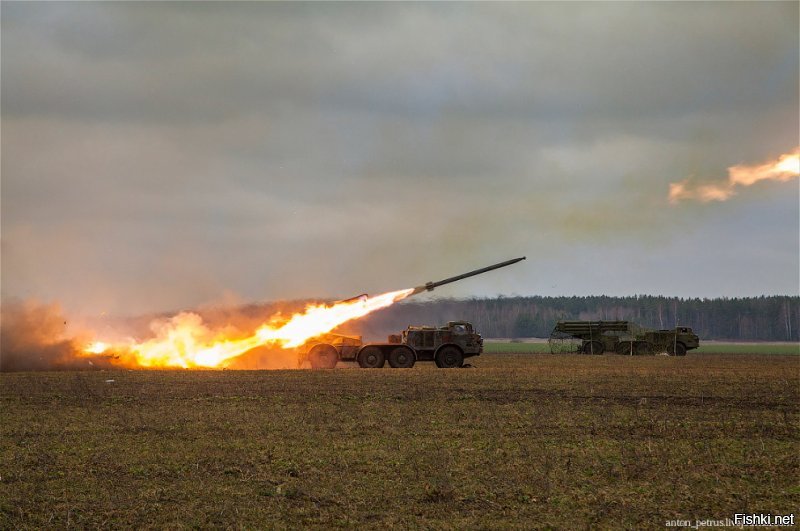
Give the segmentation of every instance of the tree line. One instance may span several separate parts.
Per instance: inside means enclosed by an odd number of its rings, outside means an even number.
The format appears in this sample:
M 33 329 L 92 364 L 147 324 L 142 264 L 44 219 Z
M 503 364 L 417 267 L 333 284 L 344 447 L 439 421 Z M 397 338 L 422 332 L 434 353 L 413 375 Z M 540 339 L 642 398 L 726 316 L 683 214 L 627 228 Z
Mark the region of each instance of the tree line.
M 800 341 L 800 296 L 768 296 L 735 298 L 693 299 L 640 295 L 624 297 L 596 296 L 548 297 L 505 297 L 476 299 L 443 299 L 421 302 L 406 301 L 352 323 L 345 332 L 359 333 L 370 339 L 378 339 L 390 333 L 394 333 L 408 325 L 439 325 L 451 320 L 465 320 L 473 323 L 482 336 L 500 338 L 549 337 L 557 320 L 628 320 L 645 327 L 657 329 L 668 329 L 678 326 L 690 326 L 703 339 L 742 341 Z

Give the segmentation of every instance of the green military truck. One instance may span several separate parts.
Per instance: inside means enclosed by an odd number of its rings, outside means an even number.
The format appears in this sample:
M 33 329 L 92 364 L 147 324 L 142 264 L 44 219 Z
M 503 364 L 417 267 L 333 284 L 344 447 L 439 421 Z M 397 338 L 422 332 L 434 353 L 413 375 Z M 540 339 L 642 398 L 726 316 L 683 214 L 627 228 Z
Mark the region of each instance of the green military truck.
M 334 334 L 326 334 L 315 338 L 304 346 L 301 352 L 300 363 L 309 362 L 312 368 L 334 368 L 339 361 L 355 361 L 363 368 L 382 368 L 387 361 L 392 368 L 412 368 L 417 361 L 434 361 L 439 368 L 455 368 L 463 366 L 464 359 L 483 353 L 483 340 L 470 323 L 463 321 L 452 321 L 441 327 L 410 326 L 399 334 L 390 335 L 385 343 L 363 343 L 360 336 L 346 336 Z
M 684 356 L 688 350 L 699 348 L 699 337 L 688 327 L 681 326 L 668 330 L 653 330 L 641 327 L 628 321 L 616 320 L 614 321 L 558 321 L 551 334 L 549 341 L 551 353 L 574 352 L 589 354 L 602 354 L 609 352 L 631 355 L 642 355 L 664 353 L 671 355 Z

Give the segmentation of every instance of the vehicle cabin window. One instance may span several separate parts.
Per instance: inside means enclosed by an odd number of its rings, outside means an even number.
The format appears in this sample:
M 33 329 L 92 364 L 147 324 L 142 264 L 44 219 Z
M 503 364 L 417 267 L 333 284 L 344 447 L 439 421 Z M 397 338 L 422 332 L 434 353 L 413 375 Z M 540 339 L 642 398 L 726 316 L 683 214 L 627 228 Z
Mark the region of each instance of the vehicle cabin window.
M 453 332 L 458 335 L 463 335 L 467 333 L 466 328 L 464 325 L 455 325 L 453 328 Z

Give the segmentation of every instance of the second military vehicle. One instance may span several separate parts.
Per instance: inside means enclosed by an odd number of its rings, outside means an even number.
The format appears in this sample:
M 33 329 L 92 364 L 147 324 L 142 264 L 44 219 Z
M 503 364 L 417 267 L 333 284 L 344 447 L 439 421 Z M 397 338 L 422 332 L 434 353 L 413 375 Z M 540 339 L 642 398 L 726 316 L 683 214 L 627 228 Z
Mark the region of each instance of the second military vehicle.
M 614 321 L 558 321 L 551 334 L 550 341 L 551 352 L 580 352 L 586 354 L 602 354 L 606 352 L 615 352 L 619 354 L 642 355 L 646 354 L 667 353 L 671 355 L 684 356 L 688 350 L 699 348 L 699 337 L 688 327 L 680 326 L 670 330 L 651 330 L 623 320 Z
M 417 361 L 434 361 L 439 368 L 455 368 L 463 366 L 464 358 L 480 355 L 483 351 L 483 340 L 480 334 L 476 333 L 470 323 L 463 321 L 452 321 L 441 327 L 417 326 L 410 326 L 400 334 L 390 335 L 386 343 L 370 343 L 364 344 L 359 336 L 346 336 L 334 334 L 326 334 L 318 337 L 306 344 L 301 352 L 301 363 L 308 361 L 312 368 L 334 368 L 338 361 L 355 361 L 363 368 L 381 368 L 387 361 L 392 368 L 412 368 Z

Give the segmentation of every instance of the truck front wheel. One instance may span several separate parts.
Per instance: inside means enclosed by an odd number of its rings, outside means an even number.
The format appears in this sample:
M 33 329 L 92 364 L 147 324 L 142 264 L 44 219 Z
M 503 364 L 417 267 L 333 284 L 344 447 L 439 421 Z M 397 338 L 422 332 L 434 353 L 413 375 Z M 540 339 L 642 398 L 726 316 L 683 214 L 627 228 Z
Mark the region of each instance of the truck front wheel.
M 358 363 L 361 368 L 380 368 L 384 366 L 385 362 L 385 357 L 383 352 L 378 347 L 366 347 L 358 354 Z
M 677 342 L 672 346 L 671 350 L 673 355 L 678 356 L 685 356 L 686 354 L 686 348 L 684 344 L 679 342 Z
M 409 348 L 403 347 L 397 347 L 390 352 L 389 357 L 389 363 L 392 368 L 410 368 L 414 366 L 415 362 L 414 353 Z
M 435 362 L 438 368 L 457 368 L 463 366 L 463 354 L 458 348 L 449 346 L 441 349 L 435 356 Z
M 335 348 L 330 345 L 317 345 L 309 352 L 309 359 L 312 369 L 334 369 L 338 360 L 338 354 Z

